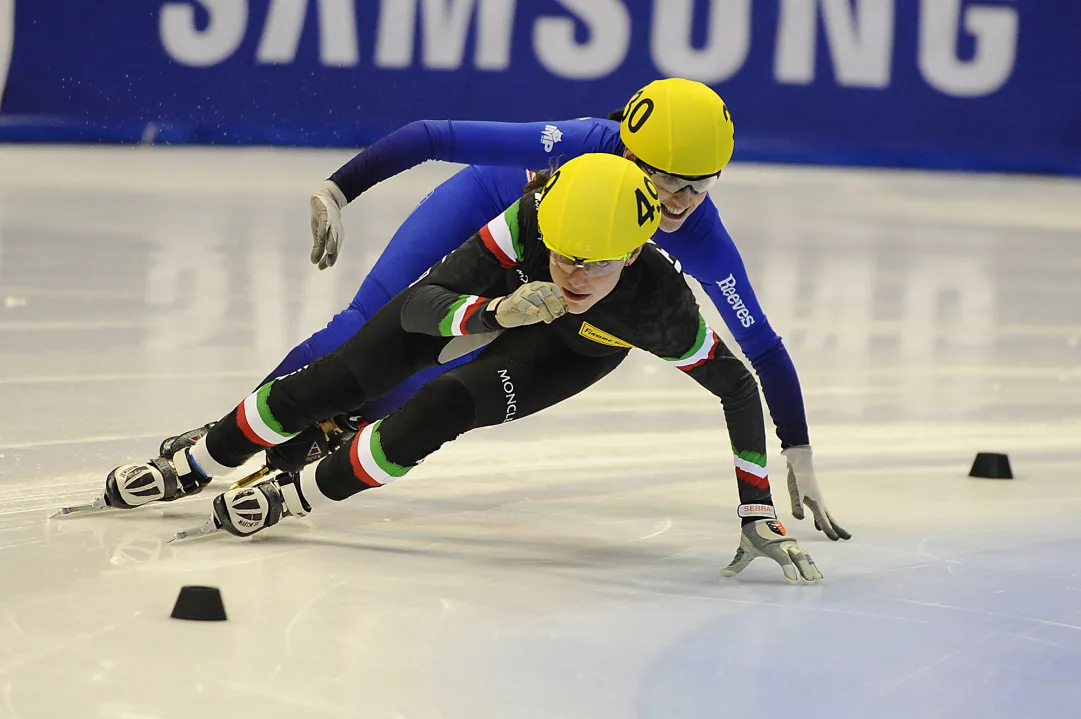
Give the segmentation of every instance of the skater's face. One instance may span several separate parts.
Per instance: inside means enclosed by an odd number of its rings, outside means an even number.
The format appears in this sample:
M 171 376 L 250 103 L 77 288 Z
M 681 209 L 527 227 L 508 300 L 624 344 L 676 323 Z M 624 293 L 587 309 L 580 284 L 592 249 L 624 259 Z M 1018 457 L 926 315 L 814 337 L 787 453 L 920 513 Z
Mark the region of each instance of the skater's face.
M 611 292 L 618 282 L 624 267 L 633 263 L 641 252 L 641 247 L 632 252 L 626 260 L 612 260 L 601 263 L 576 263 L 573 259 L 565 257 L 554 252 L 550 252 L 550 270 L 553 282 L 557 285 L 567 302 L 568 313 L 580 314 L 585 312 Z
M 658 198 L 661 205 L 661 211 L 660 230 L 667 233 L 676 231 L 707 197 L 707 193 L 704 189 L 700 192 L 688 183 L 677 188 L 681 183 L 676 179 L 668 181 L 672 176 L 661 174 L 650 174 L 658 190 Z M 627 149 L 623 156 L 632 161 L 636 161 L 636 157 Z M 711 185 L 714 183 L 708 180 L 695 183 L 699 186 Z M 646 169 L 647 174 L 651 173 Z

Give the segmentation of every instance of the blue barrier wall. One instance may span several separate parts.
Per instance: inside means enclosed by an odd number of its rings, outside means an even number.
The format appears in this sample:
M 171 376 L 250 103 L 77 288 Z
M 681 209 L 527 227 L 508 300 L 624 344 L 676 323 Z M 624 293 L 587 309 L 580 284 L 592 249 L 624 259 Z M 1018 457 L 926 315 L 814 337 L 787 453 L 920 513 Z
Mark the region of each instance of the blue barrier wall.
M 0 140 L 90 141 L 360 146 L 409 121 L 424 118 L 535 120 L 606 114 L 651 78 L 673 74 L 702 80 L 717 88 L 732 109 L 737 127 L 737 159 L 1066 173 L 1081 174 L 1081 2 L 1063 0 L 0 0 L 0 6 L 14 2 L 13 22 L 0 16 L 0 42 L 11 53 L 0 108 Z M 0 83 L 4 75 L 5 48 L 0 46 Z

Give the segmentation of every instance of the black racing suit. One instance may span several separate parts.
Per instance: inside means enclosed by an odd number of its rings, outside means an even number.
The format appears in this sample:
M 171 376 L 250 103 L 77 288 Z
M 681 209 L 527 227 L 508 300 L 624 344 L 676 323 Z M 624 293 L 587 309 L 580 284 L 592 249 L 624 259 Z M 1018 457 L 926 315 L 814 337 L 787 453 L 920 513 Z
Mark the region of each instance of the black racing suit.
M 322 492 L 336 500 L 399 477 L 446 442 L 471 429 L 523 418 L 581 392 L 613 370 L 633 346 L 668 360 L 722 400 L 733 451 L 742 509 L 772 504 L 766 470 L 765 426 L 758 388 L 752 375 L 707 325 L 677 263 L 650 242 L 633 263 L 625 267 L 613 291 L 581 315 L 567 314 L 551 323 L 504 330 L 475 359 L 430 381 L 397 411 L 360 433 L 349 445 L 322 461 L 315 476 Z M 207 449 L 217 462 L 234 467 L 282 436 L 281 442 L 319 420 L 352 410 L 394 388 L 405 377 L 437 363 L 441 351 L 457 337 L 500 329 L 489 299 L 506 295 L 527 281 L 551 281 L 548 254 L 536 220 L 540 193 L 529 193 L 390 302 L 338 350 L 307 367 L 258 389 L 260 419 L 247 403 L 227 415 L 207 436 Z M 275 428 L 270 441 L 251 422 Z M 772 507 L 740 512 L 749 521 Z

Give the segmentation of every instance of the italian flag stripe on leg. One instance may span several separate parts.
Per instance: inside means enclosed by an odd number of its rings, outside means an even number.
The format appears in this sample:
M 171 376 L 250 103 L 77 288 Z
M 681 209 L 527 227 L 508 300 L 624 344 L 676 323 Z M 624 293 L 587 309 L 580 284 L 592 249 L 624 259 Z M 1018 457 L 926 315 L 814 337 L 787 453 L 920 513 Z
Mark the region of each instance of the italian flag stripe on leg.
M 379 420 L 363 429 L 354 441 L 350 453 L 350 460 L 355 475 L 363 483 L 371 487 L 380 487 L 407 473 L 412 467 L 398 465 L 387 459 L 382 449 L 378 429 L 383 420 Z
M 737 452 L 734 459 L 737 479 L 761 489 L 769 489 L 769 482 L 765 455 L 751 451 Z
M 518 236 L 518 215 L 519 201 L 510 206 L 503 214 L 489 222 L 485 227 L 481 228 L 480 235 L 486 247 L 498 260 L 503 268 L 510 268 L 517 264 L 521 257 L 521 248 Z
M 442 336 L 454 336 L 468 334 L 465 328 L 466 321 L 481 308 L 488 298 L 471 295 L 461 295 L 450 307 L 447 314 L 439 323 L 439 329 Z
M 275 381 L 271 381 L 247 397 L 238 408 L 237 416 L 239 427 L 249 440 L 261 446 L 273 446 L 283 443 L 297 434 L 286 432 L 272 415 L 267 404 L 267 398 Z
M 703 317 L 699 314 L 699 327 L 695 341 L 690 350 L 680 358 L 665 358 L 683 371 L 691 370 L 714 358 L 716 350 L 720 343 L 720 339 L 705 321 Z
M 262 447 L 268 447 L 272 445 L 264 440 L 252 430 L 251 425 L 247 417 L 245 408 L 246 400 L 237 407 L 237 422 L 239 427 L 246 438 L 251 442 Z
M 767 458 L 765 454 L 756 452 L 752 450 L 747 450 L 739 451 L 733 446 L 733 452 L 736 457 L 743 460 L 754 464 L 764 468 L 767 466 Z

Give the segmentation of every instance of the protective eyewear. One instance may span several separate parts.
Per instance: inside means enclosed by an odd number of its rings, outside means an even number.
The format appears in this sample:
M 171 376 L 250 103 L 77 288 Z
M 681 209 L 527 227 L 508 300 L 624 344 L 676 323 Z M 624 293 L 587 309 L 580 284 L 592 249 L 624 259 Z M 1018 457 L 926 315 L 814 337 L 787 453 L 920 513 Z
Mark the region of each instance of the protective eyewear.
M 587 277 L 598 277 L 612 274 L 620 271 L 625 265 L 630 253 L 618 259 L 613 259 L 590 261 L 565 256 L 550 250 L 550 258 L 566 272 L 570 273 L 577 269 L 583 271 Z
M 713 175 L 694 177 L 687 177 L 666 173 L 637 159 L 637 165 L 647 174 L 657 187 L 671 194 L 676 194 L 685 189 L 690 189 L 693 194 L 702 194 L 711 188 L 719 180 L 720 172 Z

